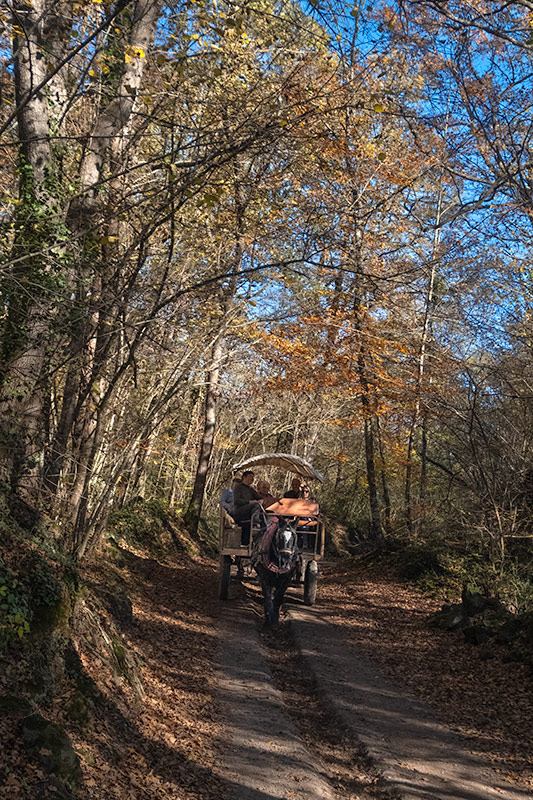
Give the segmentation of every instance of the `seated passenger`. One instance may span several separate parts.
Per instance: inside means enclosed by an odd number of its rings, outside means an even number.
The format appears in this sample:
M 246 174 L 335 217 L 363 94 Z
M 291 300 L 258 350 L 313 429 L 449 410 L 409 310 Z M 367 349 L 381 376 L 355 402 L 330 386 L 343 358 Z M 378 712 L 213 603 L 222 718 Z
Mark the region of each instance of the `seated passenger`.
M 233 489 L 233 498 L 234 506 L 233 517 L 242 529 L 241 541 L 241 545 L 248 545 L 250 538 L 250 521 L 252 512 L 254 508 L 261 500 L 261 495 L 252 486 L 254 473 L 248 470 L 243 472 L 242 479 L 240 482 L 234 482 Z
M 233 492 L 232 488 L 227 488 L 222 491 L 220 502 L 220 506 L 233 518 L 234 503 L 233 500 Z
M 307 485 L 303 484 L 300 486 L 300 490 L 298 496 L 301 499 L 303 499 L 314 502 L 314 498 L 312 498 L 310 489 Z
M 303 549 L 310 549 L 312 545 L 311 538 L 305 531 L 311 531 L 315 532 L 317 528 L 317 522 L 315 518 L 311 517 L 300 517 L 297 532 L 298 532 L 299 546 Z M 313 501 L 310 489 L 307 485 L 303 484 L 300 486 L 299 498 L 304 500 Z
M 259 480 L 257 484 L 257 490 L 260 495 L 262 500 L 262 504 L 265 509 L 267 508 L 280 499 L 275 497 L 271 494 L 269 482 L 263 480 Z
M 299 477 L 294 477 L 291 482 L 291 489 L 284 493 L 283 497 L 286 498 L 296 499 L 299 498 L 300 487 L 301 481 Z

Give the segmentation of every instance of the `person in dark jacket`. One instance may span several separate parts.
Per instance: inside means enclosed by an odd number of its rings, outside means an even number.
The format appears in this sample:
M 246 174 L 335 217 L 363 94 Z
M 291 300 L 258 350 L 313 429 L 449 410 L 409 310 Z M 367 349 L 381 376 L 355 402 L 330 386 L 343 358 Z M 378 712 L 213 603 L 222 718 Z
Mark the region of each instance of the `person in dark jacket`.
M 299 477 L 294 477 L 291 482 L 291 489 L 284 493 L 283 497 L 286 498 L 295 499 L 299 498 L 300 494 L 300 489 L 301 481 Z
M 254 508 L 261 500 L 261 496 L 252 485 L 254 478 L 254 472 L 244 470 L 241 482 L 234 484 L 233 488 L 234 518 L 241 528 L 241 544 L 248 545 L 250 537 L 250 525 L 251 515 Z

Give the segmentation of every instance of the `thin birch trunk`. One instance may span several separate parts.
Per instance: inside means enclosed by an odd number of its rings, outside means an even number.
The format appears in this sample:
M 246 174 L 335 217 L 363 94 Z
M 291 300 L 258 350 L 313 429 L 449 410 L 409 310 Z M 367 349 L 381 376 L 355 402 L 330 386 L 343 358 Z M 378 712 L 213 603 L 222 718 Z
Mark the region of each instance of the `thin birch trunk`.
M 431 255 L 431 267 L 426 296 L 424 315 L 419 348 L 415 388 L 415 404 L 408 437 L 404 495 L 405 499 L 405 516 L 407 527 L 410 533 L 414 533 L 418 525 L 418 520 L 413 520 L 412 493 L 413 455 L 415 448 L 415 442 L 421 407 L 421 393 L 424 376 L 428 341 L 431 328 L 431 323 L 433 308 L 435 282 L 437 267 L 437 251 L 440 240 L 440 222 L 442 209 L 443 189 L 442 178 L 441 180 L 438 197 L 436 222 Z M 426 467 L 425 462 L 423 468 L 425 472 Z
M 202 509 L 205 488 L 214 439 L 216 423 L 216 403 L 222 353 L 222 340 L 220 334 L 214 341 L 210 355 L 210 367 L 207 381 L 205 401 L 204 422 L 198 462 L 192 494 L 184 519 L 185 523 L 194 535 L 197 531 Z
M 383 443 L 381 433 L 381 429 L 379 417 L 376 417 L 376 427 L 380 460 L 380 471 L 383 495 L 384 521 L 385 533 L 390 534 L 392 530 L 392 521 L 391 502 L 385 466 L 385 461 Z

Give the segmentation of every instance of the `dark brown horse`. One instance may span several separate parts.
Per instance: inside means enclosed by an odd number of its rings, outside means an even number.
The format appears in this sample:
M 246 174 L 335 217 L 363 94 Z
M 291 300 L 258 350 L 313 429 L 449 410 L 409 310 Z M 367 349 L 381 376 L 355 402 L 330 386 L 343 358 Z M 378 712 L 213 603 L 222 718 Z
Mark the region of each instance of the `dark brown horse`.
M 252 553 L 252 563 L 259 579 L 264 599 L 265 626 L 275 628 L 279 627 L 279 612 L 287 588 L 294 574 L 301 571 L 301 554 L 299 550 L 295 524 L 281 516 L 268 516 L 262 509 L 258 509 L 255 528 L 259 530 L 254 541 Z

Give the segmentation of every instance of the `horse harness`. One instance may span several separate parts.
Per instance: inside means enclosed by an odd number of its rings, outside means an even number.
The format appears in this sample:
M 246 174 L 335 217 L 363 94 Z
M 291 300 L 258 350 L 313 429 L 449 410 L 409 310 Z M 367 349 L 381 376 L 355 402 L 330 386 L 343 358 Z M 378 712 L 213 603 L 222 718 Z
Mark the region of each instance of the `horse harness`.
M 290 535 L 296 539 L 296 529 L 286 520 L 279 517 L 273 517 L 270 522 L 263 510 L 263 521 L 266 526 L 264 531 L 255 539 L 252 556 L 252 562 L 254 566 L 260 565 L 272 572 L 278 574 L 285 574 L 294 570 L 294 562 L 290 558 L 295 552 L 294 548 L 290 548 L 288 540 L 285 543 L 286 546 L 279 549 L 276 548 L 279 555 L 286 555 L 289 557 L 285 566 L 281 565 L 272 560 L 270 554 L 275 534 L 290 531 Z M 281 520 L 283 520 L 283 528 L 280 529 Z

